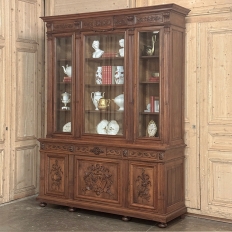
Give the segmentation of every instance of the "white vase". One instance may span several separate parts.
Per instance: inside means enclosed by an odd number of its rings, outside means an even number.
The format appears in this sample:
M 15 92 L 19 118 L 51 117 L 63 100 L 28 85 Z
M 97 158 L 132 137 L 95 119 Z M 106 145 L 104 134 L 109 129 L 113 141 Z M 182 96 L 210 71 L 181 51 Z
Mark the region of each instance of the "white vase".
M 119 95 L 114 99 L 113 100 L 119 107 L 119 109 L 117 110 L 122 111 L 124 110 L 124 94 L 121 94 Z

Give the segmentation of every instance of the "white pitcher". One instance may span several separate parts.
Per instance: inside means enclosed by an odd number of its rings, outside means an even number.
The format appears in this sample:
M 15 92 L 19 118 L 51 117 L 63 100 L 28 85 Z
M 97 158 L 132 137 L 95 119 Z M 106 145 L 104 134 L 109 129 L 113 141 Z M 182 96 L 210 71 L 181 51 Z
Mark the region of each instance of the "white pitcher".
M 99 99 L 100 99 L 104 97 L 105 92 L 102 93 L 98 91 L 96 92 L 92 92 L 91 94 L 91 98 L 93 103 L 95 107 L 95 110 L 100 110 L 98 109 L 98 105 Z

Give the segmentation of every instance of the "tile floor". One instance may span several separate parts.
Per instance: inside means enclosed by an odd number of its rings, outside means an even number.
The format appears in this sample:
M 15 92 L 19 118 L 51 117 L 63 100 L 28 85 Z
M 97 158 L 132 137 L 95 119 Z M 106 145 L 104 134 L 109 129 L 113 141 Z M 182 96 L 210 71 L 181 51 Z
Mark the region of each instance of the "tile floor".
M 34 196 L 21 200 L 15 201 L 11 203 L 0 205 L 0 231 L 8 232 L 21 231 L 27 232 L 34 231 L 92 231 L 96 232 L 101 231 L 109 231 L 107 232 L 116 231 L 150 231 L 206 231 L 232 231 L 232 224 L 197 218 L 196 217 L 186 216 L 184 220 L 179 218 L 168 223 L 167 228 L 163 229 L 157 227 L 155 222 L 133 218 L 128 222 L 124 222 L 121 220 L 121 216 L 79 209 L 75 212 L 69 212 L 66 207 L 48 204 L 45 208 L 40 207 Z

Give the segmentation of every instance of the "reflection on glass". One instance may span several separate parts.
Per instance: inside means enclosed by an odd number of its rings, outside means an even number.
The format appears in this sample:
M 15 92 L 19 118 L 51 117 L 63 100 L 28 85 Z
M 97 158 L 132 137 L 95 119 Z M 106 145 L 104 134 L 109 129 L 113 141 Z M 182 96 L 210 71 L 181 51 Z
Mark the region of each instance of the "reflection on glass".
M 84 132 L 92 134 L 120 136 L 124 135 L 124 59 L 124 55 L 120 49 L 124 48 L 124 34 L 103 34 L 96 36 L 86 36 L 84 50 L 85 55 L 84 74 L 84 95 L 84 107 L 85 117 Z
M 139 112 L 138 123 L 139 126 L 138 131 L 139 137 L 155 138 L 159 138 L 160 128 L 160 113 L 159 115 L 160 107 L 159 101 L 160 91 L 160 70 L 159 47 L 159 31 L 145 31 L 139 33 L 139 71 L 138 69 L 139 87 L 138 108 Z
M 72 77 L 72 61 L 71 57 L 72 45 L 72 37 L 57 37 L 56 40 L 56 86 L 55 109 L 55 128 L 56 132 L 71 132 L 71 114 L 72 96 L 71 92 L 72 88 L 71 89 Z

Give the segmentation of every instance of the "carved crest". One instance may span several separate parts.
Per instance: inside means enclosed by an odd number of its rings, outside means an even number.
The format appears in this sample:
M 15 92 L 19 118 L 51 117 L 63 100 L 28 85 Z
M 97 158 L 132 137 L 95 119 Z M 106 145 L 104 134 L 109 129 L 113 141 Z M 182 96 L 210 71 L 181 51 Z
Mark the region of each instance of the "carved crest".
M 110 190 L 111 187 L 113 183 L 112 176 L 109 171 L 109 169 L 99 164 L 94 165 L 90 166 L 89 166 L 83 178 L 85 183 L 85 188 L 81 190 L 83 190 L 86 194 L 87 191 L 91 191 L 96 193 L 97 197 L 98 196 L 103 193 L 106 193 L 110 195 L 113 195 Z

